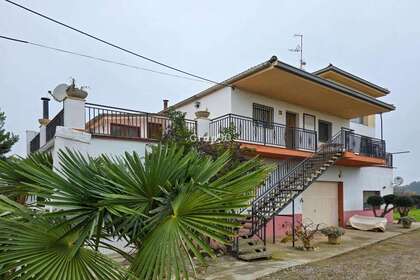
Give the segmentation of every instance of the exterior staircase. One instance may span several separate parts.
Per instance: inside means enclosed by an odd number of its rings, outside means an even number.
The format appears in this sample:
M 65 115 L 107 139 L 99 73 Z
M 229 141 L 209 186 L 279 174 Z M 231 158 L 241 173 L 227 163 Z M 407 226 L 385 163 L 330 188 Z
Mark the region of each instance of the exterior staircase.
M 338 133 L 328 142 L 320 146 L 318 150 L 310 156 L 299 162 L 286 161 L 275 170 L 261 187 L 257 190 L 255 198 L 252 202 L 250 208 L 246 209 L 248 216 L 242 221 L 238 236 L 234 242 L 233 253 L 240 259 L 247 261 L 264 258 L 270 258 L 271 254 L 266 247 L 266 226 L 269 221 L 287 207 L 295 198 L 309 187 L 319 177 L 342 156 L 344 150 L 344 146 L 347 130 L 343 129 Z

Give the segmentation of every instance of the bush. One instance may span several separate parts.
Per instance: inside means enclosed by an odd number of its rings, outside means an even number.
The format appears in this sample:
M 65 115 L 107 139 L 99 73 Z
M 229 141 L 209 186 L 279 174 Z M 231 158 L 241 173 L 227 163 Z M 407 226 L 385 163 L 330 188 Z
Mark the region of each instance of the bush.
M 327 227 L 326 227 L 322 229 L 321 228 L 321 233 L 325 235 L 326 236 L 339 237 L 345 234 L 345 230 L 339 227 L 331 226 Z
M 398 211 L 400 215 L 400 217 L 403 217 L 408 216 L 410 210 L 415 204 L 415 202 L 413 198 L 408 196 L 397 196 L 394 201 L 394 206 Z
M 371 207 L 372 205 L 372 210 L 373 212 L 375 217 L 379 217 L 378 216 L 376 212 L 377 209 L 380 209 L 381 205 L 384 203 L 384 199 L 380 196 L 369 196 L 367 200 L 367 205 L 368 203 Z

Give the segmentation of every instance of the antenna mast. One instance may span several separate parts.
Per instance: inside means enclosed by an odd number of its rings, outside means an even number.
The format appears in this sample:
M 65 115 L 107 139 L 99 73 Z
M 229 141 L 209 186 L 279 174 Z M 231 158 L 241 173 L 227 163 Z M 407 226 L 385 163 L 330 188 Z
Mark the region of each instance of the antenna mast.
M 303 34 L 294 34 L 294 37 L 299 37 L 300 39 L 300 44 L 297 45 L 295 49 L 290 49 L 288 50 L 292 52 L 296 52 L 300 53 L 300 69 L 304 70 L 303 69 L 307 62 L 303 61 Z

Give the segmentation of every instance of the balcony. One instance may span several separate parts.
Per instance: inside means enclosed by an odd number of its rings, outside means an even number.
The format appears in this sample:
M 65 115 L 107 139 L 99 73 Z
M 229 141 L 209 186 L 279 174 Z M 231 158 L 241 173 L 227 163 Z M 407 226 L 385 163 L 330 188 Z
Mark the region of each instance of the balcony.
M 210 136 L 214 138 L 219 138 L 222 134 L 225 128 L 234 128 L 237 135 L 237 141 L 242 142 L 244 147 L 254 148 L 259 153 L 266 156 L 276 158 L 282 158 L 299 157 L 304 158 L 309 156 L 318 149 L 317 135 L 316 131 L 299 128 L 289 127 L 283 124 L 262 122 L 248 117 L 231 114 L 228 114 L 212 120 L 210 124 Z M 340 142 L 343 146 L 345 151 L 342 159 L 338 162 L 340 165 L 351 166 L 385 165 L 386 149 L 384 140 L 374 138 L 354 133 L 352 130 L 344 128 L 342 130 Z
M 150 141 L 159 141 L 162 137 L 172 126 L 172 121 L 167 117 L 162 115 L 126 109 L 108 106 L 89 103 L 86 103 L 85 110 L 85 117 L 86 123 L 85 130 L 93 136 L 96 137 L 105 137 L 131 140 Z M 186 128 L 196 133 L 196 122 L 192 120 L 185 120 Z
M 229 114 L 216 118 L 211 121 L 209 130 L 211 138 L 219 138 L 222 134 L 225 128 L 234 128 L 237 136 L 237 141 L 242 142 L 245 147 L 253 148 L 258 152 L 267 156 L 280 157 L 288 157 L 292 156 L 301 157 L 306 157 L 316 150 L 317 146 L 317 135 L 316 131 L 292 127 L 288 127 L 283 124 L 257 121 L 248 117 L 233 114 Z

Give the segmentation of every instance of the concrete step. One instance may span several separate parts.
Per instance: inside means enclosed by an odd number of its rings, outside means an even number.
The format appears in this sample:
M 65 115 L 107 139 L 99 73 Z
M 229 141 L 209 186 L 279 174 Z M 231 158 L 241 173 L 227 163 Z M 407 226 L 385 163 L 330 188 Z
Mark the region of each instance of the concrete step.
M 248 246 L 252 246 L 259 245 L 261 241 L 256 239 L 248 238 L 241 238 L 237 241 L 239 241 L 239 247 Z
M 256 245 L 248 245 L 240 246 L 239 249 L 239 254 L 252 253 L 256 253 L 261 252 L 266 250 L 266 247 L 262 244 L 258 244 Z
M 240 254 L 239 253 L 238 258 L 242 260 L 249 261 L 260 259 L 269 259 L 272 257 L 272 253 L 267 251 L 263 251 L 259 252 L 251 253 Z

